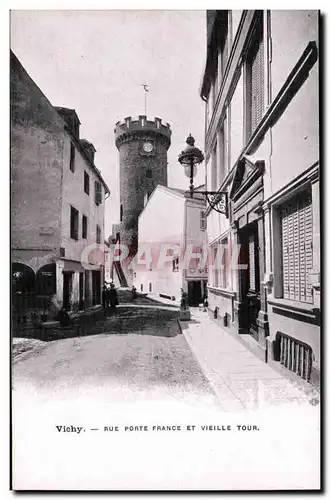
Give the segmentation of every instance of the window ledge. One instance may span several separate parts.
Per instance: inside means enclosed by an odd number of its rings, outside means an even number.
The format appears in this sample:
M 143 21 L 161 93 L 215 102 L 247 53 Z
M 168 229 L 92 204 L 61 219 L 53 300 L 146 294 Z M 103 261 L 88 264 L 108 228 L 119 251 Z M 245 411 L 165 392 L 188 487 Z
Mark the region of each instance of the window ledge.
M 317 312 L 319 312 L 319 308 L 314 305 L 310 303 L 306 303 L 280 298 L 272 298 L 267 300 L 268 304 L 273 305 L 279 308 L 295 311 L 309 315 L 313 315 Z
M 233 291 L 228 289 L 210 286 L 207 287 L 209 291 L 217 295 L 222 295 L 229 298 L 235 298 L 236 296 L 236 292 Z

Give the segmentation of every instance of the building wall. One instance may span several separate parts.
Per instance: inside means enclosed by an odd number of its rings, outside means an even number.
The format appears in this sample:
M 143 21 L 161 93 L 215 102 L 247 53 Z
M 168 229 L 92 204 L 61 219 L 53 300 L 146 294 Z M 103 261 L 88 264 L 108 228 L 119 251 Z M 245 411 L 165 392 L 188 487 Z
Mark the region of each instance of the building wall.
M 101 226 L 101 244 L 98 246 L 100 250 L 100 259 L 104 250 L 104 240 L 105 236 L 104 231 L 105 193 L 104 187 L 102 185 L 102 202 L 99 206 L 95 204 L 95 189 L 94 184 L 98 179 L 83 154 L 76 147 L 75 160 L 75 172 L 70 171 L 70 147 L 71 139 L 67 134 L 64 145 L 63 166 L 63 188 L 61 242 L 61 247 L 65 247 L 65 258 L 71 260 L 81 262 L 84 249 L 88 246 L 94 247 L 96 244 L 96 225 Z M 70 205 L 79 210 L 79 219 L 78 240 L 70 238 Z M 87 215 L 88 220 L 87 235 L 86 239 L 82 238 L 82 216 Z M 84 174 L 86 171 L 89 176 L 89 195 L 84 192 Z
M 271 133 L 272 148 L 271 161 L 271 173 L 265 180 L 265 199 L 275 193 L 284 186 L 289 183 L 317 161 L 319 156 L 319 123 L 318 66 L 316 63 L 311 70 L 309 76 L 278 121 L 272 128 Z M 271 84 L 272 99 L 275 99 L 278 92 L 310 41 L 318 41 L 317 21 L 318 17 L 317 11 L 275 11 L 270 12 L 270 31 L 272 39 Z
M 306 47 L 309 41 L 318 40 L 318 10 L 305 10 L 272 10 L 269 12 L 270 18 L 270 33 L 272 41 L 272 60 L 271 64 L 272 86 L 272 95 L 274 99 L 287 77 Z
M 272 129 L 271 175 L 267 179 L 268 183 L 265 182 L 265 197 L 271 196 L 284 186 L 289 183 L 317 161 L 319 156 L 319 118 L 318 95 L 318 67 L 314 66 L 307 80 L 297 94 L 290 103 L 285 112 Z
M 136 274 L 134 279 L 134 283 L 138 291 L 149 292 L 149 283 L 152 283 L 152 292 L 158 293 L 162 293 L 178 297 L 182 283 L 182 274 L 178 272 L 173 272 L 172 260 L 173 256 L 169 256 L 164 263 L 163 269 L 159 260 L 161 249 L 167 246 L 176 245 L 178 250 L 178 254 L 181 258 L 180 252 L 183 247 L 184 217 L 184 198 L 180 196 L 173 194 L 158 187 L 153 193 L 139 218 L 138 234 L 139 236 L 139 253 L 144 247 L 149 252 L 152 259 L 151 268 L 147 265 L 141 264 L 136 266 L 134 270 Z M 141 260 L 146 257 L 141 252 Z M 143 284 L 143 290 L 141 290 L 141 284 Z
M 214 161 L 213 148 L 218 140 L 217 129 L 222 125 L 222 117 L 227 113 L 228 127 L 228 173 L 217 180 L 216 189 L 231 190 L 238 160 L 244 159 L 241 153 L 247 154 L 250 162 L 254 163 L 261 160 L 264 166 L 261 200 L 263 212 L 258 224 L 258 239 L 265 242 L 259 247 L 260 281 L 267 284 L 267 290 L 261 285 L 261 314 L 258 319 L 264 326 L 268 320 L 270 339 L 274 340 L 278 332 L 282 332 L 310 345 L 313 349 L 314 361 L 318 363 L 320 354 L 319 343 L 319 321 L 315 312 L 319 309 L 320 279 L 319 260 L 320 256 L 319 203 L 319 185 L 317 169 L 319 154 L 318 64 L 313 62 L 308 76 L 295 95 L 287 93 L 284 97 L 290 103 L 282 107 L 275 121 L 270 123 L 263 134 L 257 134 L 259 129 L 248 143 L 245 137 L 245 111 L 244 107 L 247 76 L 242 56 L 255 11 L 245 11 L 243 18 L 236 12 L 229 12 L 233 42 L 240 20 L 243 20 L 240 39 L 236 39 L 237 45 L 232 45 L 233 55 L 232 62 L 236 61 L 237 65 L 227 66 L 227 79 L 218 87 L 222 93 L 217 99 L 212 96 L 212 64 L 207 65 L 200 94 L 209 101 L 206 117 L 206 167 L 207 189 L 214 189 L 211 182 Z M 276 227 L 279 223 L 274 214 L 278 205 L 308 183 L 311 185 L 313 222 L 313 272 L 309 273 L 314 290 L 314 301 L 312 306 L 308 307 L 302 303 L 285 305 L 286 309 L 279 314 L 279 307 L 273 304 L 274 300 L 284 301 L 276 295 L 272 280 L 278 283 L 280 268 L 279 258 L 281 239 Z M 310 42 L 318 42 L 318 11 L 275 11 L 263 11 L 264 57 L 264 103 L 263 116 L 267 112 Z M 227 219 L 211 210 L 207 219 L 207 237 L 210 245 L 228 235 L 229 241 L 235 242 L 237 230 Z M 222 292 L 221 287 L 212 287 L 213 271 L 209 267 L 209 303 L 212 310 L 218 306 L 221 315 L 232 310 L 236 296 Z M 233 270 L 231 291 L 239 295 L 239 275 Z M 254 210 L 248 201 L 236 210 Z M 214 111 L 216 121 L 212 123 L 212 104 L 218 102 Z M 217 18 L 213 13 L 213 19 L 223 19 L 224 12 Z M 211 40 L 210 23 L 207 40 Z M 215 56 L 209 54 L 208 61 L 214 60 Z M 208 51 L 214 50 L 214 45 L 209 44 Z
M 192 244 L 192 251 L 197 254 L 201 253 L 203 259 L 205 257 L 205 264 L 201 266 L 201 260 L 199 257 L 188 259 L 188 253 L 186 250 L 186 254 L 187 269 L 185 269 L 185 278 L 190 279 L 203 280 L 207 279 L 207 255 L 204 255 L 207 250 L 206 247 L 206 239 L 205 230 L 201 229 L 201 212 L 205 213 L 206 205 L 204 201 L 202 200 L 198 202 L 187 199 L 185 206 L 186 215 L 185 216 L 186 220 L 185 225 L 185 237 L 186 247 Z
M 11 53 L 11 167 L 11 203 L 12 247 L 20 252 L 13 255 L 14 259 L 19 258 L 24 260 L 23 250 L 32 250 L 39 252 L 43 262 L 47 254 L 49 259 L 58 255 L 60 244 L 62 189 L 62 171 L 64 132 L 64 123 L 46 98 L 28 75 L 15 56 Z M 32 264 L 32 255 L 26 257 Z M 32 265 L 38 265 L 36 260 Z
M 319 273 L 320 250 L 319 203 L 319 185 L 318 176 L 314 168 L 319 162 L 319 124 L 318 63 L 316 62 L 310 71 L 308 77 L 271 130 L 271 144 L 270 167 L 264 179 L 265 202 L 270 198 L 269 211 L 266 215 L 266 223 L 270 241 L 268 246 L 266 258 L 266 276 L 273 275 L 273 286 L 269 291 L 268 298 L 270 303 L 268 309 L 270 337 L 270 342 L 275 340 L 279 331 L 310 345 L 313 350 L 314 363 L 318 364 L 320 359 L 320 342 L 319 321 L 310 308 L 320 308 L 318 295 L 320 282 Z M 296 301 L 281 300 L 279 291 L 282 279 L 281 268 L 281 240 L 278 227 L 279 221 L 276 206 L 299 190 L 299 185 L 306 185 L 311 182 L 313 219 L 313 274 L 309 278 L 315 285 L 312 306 Z M 318 11 L 270 11 L 270 30 L 272 41 L 271 86 L 273 99 L 300 58 L 308 43 L 315 41 L 318 45 Z M 287 309 L 281 310 L 281 302 L 286 302 Z M 277 304 L 271 303 L 274 298 L 278 300 Z M 300 313 L 296 312 L 296 307 L 300 307 Z M 314 180 L 310 181 L 312 171 Z
M 167 191 L 160 188 L 156 188 L 149 200 L 147 205 L 139 217 L 139 243 L 150 243 L 158 245 L 158 243 L 174 243 L 182 246 L 183 240 L 184 214 L 183 210 L 184 202 L 184 198 Z
M 56 297 L 61 304 L 63 297 L 63 270 L 73 271 L 72 303 L 79 304 L 79 272 L 85 271 L 80 262 L 84 247 L 96 241 L 96 223 L 101 226 L 101 250 L 103 249 L 104 231 L 104 186 L 102 204 L 97 208 L 94 202 L 94 182 L 96 176 L 83 156 L 76 150 L 75 173 L 69 170 L 71 137 L 65 128 L 65 122 L 26 72 L 12 51 L 10 56 L 11 64 L 10 72 L 11 82 L 11 185 L 12 261 L 28 265 L 36 272 L 41 266 L 56 261 Z M 79 210 L 79 238 L 78 242 L 70 238 L 70 203 Z M 82 212 L 89 218 L 89 237 L 86 241 L 81 239 L 82 221 Z M 84 170 L 88 171 L 90 178 L 90 197 L 84 194 Z M 60 248 L 65 247 L 65 260 L 61 259 Z M 98 268 L 101 269 L 103 253 L 100 252 Z

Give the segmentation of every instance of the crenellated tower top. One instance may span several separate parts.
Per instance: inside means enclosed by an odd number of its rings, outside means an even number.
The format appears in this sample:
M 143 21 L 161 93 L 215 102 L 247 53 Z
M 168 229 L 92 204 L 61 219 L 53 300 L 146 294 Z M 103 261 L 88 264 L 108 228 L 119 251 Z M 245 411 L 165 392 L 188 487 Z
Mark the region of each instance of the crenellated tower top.
M 156 139 L 160 139 L 165 142 L 166 148 L 168 149 L 171 143 L 171 136 L 172 132 L 169 123 L 162 123 L 162 119 L 157 117 L 153 120 L 148 119 L 146 115 L 139 115 L 137 118 L 127 117 L 122 121 L 117 122 L 114 129 L 116 146 L 118 150 L 122 143 L 137 139 L 149 138 L 153 136 Z

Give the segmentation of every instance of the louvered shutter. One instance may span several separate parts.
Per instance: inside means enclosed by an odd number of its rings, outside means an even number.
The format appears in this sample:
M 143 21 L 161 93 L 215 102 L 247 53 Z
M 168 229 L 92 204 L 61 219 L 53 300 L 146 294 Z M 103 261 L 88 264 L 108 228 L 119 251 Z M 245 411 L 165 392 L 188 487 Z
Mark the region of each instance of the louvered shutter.
M 206 218 L 205 213 L 204 211 L 200 211 L 200 228 L 201 230 L 205 230 L 206 228 Z
M 95 182 L 95 203 L 96 205 L 100 205 L 102 202 L 102 186 L 100 182 L 96 181 Z
M 260 121 L 263 115 L 264 109 L 264 45 L 262 35 L 262 31 L 261 29 L 260 37 L 256 44 L 255 53 L 252 59 L 251 64 L 251 134 L 253 133 Z
M 311 284 L 309 282 L 309 274 L 313 268 L 312 247 L 313 232 L 312 221 L 312 205 L 311 194 L 310 190 L 299 194 L 293 198 L 287 203 L 281 207 L 282 247 L 283 277 L 283 297 L 290 300 L 312 303 L 313 301 Z
M 218 282 L 219 272 L 218 267 L 219 265 L 217 261 L 217 252 L 220 250 L 216 247 L 218 246 L 216 244 L 213 248 L 214 269 L 214 286 L 217 287 L 218 287 Z
M 256 289 L 256 274 L 255 257 L 256 259 L 255 250 L 255 238 L 254 234 L 250 234 L 248 239 L 249 255 L 249 289 L 255 291 Z

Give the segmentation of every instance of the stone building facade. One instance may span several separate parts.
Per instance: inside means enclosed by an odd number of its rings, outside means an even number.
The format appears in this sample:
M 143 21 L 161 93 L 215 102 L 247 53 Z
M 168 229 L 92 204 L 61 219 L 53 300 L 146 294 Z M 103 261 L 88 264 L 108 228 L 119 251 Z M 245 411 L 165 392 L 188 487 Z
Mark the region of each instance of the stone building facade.
M 229 217 L 207 210 L 207 232 L 210 251 L 217 252 L 220 244 L 227 248 L 228 256 L 222 269 L 209 268 L 209 293 L 210 313 L 233 333 L 242 339 L 265 360 L 278 366 L 293 377 L 317 383 L 320 364 L 320 271 L 319 174 L 318 11 L 229 11 L 207 11 L 207 59 L 200 94 L 205 103 L 205 131 L 206 183 L 209 190 L 227 191 L 229 202 Z M 238 266 L 229 264 L 235 248 L 239 250 Z
M 103 279 L 104 204 L 109 190 L 94 162 L 95 148 L 91 143 L 79 137 L 79 118 L 73 109 L 54 107 L 29 76 L 15 55 L 11 51 L 10 62 L 11 150 L 11 208 L 12 284 L 15 297 L 27 297 L 30 306 L 34 308 L 53 297 L 67 309 L 81 309 L 100 303 L 101 286 Z M 38 297 L 46 299 L 38 302 Z

